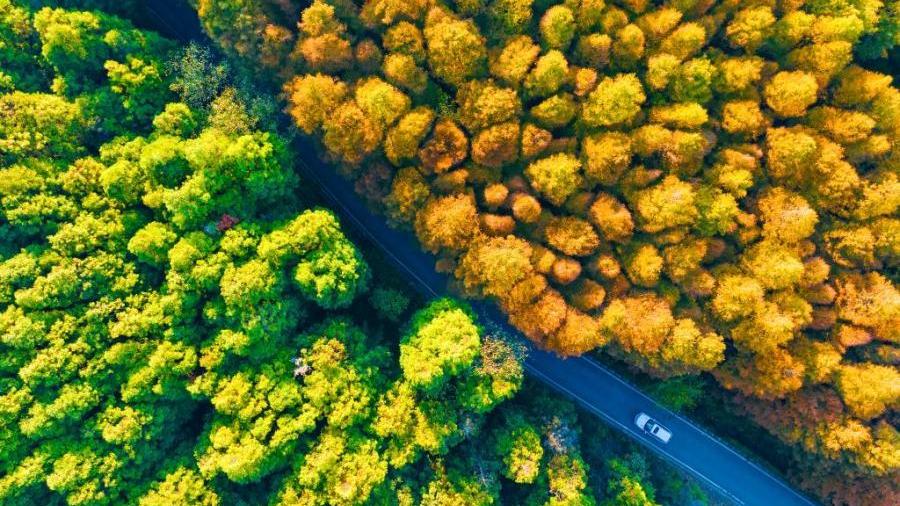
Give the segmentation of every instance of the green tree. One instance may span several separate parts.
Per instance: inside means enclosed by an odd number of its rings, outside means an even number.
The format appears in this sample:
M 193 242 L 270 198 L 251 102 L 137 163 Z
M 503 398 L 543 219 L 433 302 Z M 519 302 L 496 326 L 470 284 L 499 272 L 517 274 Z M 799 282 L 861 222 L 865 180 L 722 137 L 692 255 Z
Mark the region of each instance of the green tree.
M 448 299 L 434 304 L 413 316 L 409 328 L 400 344 L 400 362 L 404 377 L 411 385 L 426 391 L 439 390 L 450 377 L 458 375 L 464 370 L 472 366 L 480 350 L 480 331 L 472 322 L 473 318 L 466 308 Z

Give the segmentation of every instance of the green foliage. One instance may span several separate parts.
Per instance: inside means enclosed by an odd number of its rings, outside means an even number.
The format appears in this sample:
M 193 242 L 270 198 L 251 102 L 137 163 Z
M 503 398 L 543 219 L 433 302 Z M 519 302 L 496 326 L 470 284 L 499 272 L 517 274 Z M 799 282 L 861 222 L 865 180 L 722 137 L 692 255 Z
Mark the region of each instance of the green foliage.
M 394 323 L 398 322 L 410 303 L 409 297 L 399 290 L 391 288 L 376 287 L 371 290 L 369 300 L 371 305 L 377 311 L 378 315 Z
M 440 388 L 449 378 L 472 366 L 473 362 L 479 351 L 481 343 L 478 329 L 472 322 L 473 318 L 468 309 L 449 299 L 444 299 L 413 315 L 409 328 L 400 344 L 400 362 L 404 377 L 411 385 L 426 391 L 433 391 Z
M 186 102 L 167 103 L 169 75 L 162 70 L 172 44 L 103 13 L 43 9 L 33 17 L 34 32 L 43 45 L 30 48 L 36 70 L 53 72 L 52 87 L 33 90 L 40 82 L 26 82 L 0 95 L 4 180 L 0 221 L 5 242 L 0 261 L 3 288 L 0 350 L 6 358 L 0 368 L 3 454 L 0 503 L 81 504 L 221 504 L 231 493 L 212 484 L 211 477 L 220 472 L 235 482 L 248 483 L 290 466 L 288 455 L 301 444 L 300 437 L 326 419 L 336 427 L 362 422 L 381 390 L 387 350 L 363 344 L 365 334 L 346 322 L 328 323 L 319 334 L 299 332 L 312 305 L 324 308 L 346 307 L 367 288 L 368 265 L 330 212 L 300 210 L 293 196 L 295 177 L 289 166 L 286 143 L 275 134 L 254 130 L 256 122 L 232 89 L 203 101 L 181 80 Z M 316 368 L 301 386 L 291 357 L 301 357 Z M 16 11 L 14 22 L 32 24 L 30 13 Z M 98 146 L 91 144 L 114 134 L 122 136 Z M 198 57 L 189 50 L 181 69 Z M 96 135 L 99 130 L 115 123 L 115 129 Z
M 356 247 L 343 235 L 336 217 L 327 210 L 305 211 L 290 222 L 263 237 L 259 246 L 259 253 L 277 266 L 293 270 L 293 278 L 302 294 L 323 308 L 330 309 L 345 307 L 351 303 L 356 296 L 367 289 L 370 275 L 367 264 Z
M 211 506 L 216 506 L 220 504 L 220 498 L 214 491 L 210 490 L 202 477 L 195 470 L 182 466 L 167 474 L 164 479 L 154 485 L 152 490 L 141 498 L 139 502 L 140 506 L 163 506 L 167 505 L 184 506 L 194 505 Z
M 594 127 L 610 127 L 630 122 L 639 112 L 646 98 L 640 82 L 634 74 L 625 74 L 612 78 L 607 78 L 600 82 L 597 87 L 587 98 L 582 110 L 582 119 L 587 126 Z
M 84 143 L 88 128 L 93 124 L 92 118 L 86 116 L 82 106 L 55 95 L 15 91 L 0 97 L 0 105 L 4 112 L 4 120 L 0 132 L 3 144 L 3 159 L 7 166 L 6 171 L 13 171 L 12 163 L 29 158 L 71 159 L 83 153 Z M 9 190 L 28 187 L 11 182 Z M 19 171 L 28 171 L 23 166 Z
M 581 162 L 576 158 L 567 154 L 556 154 L 531 163 L 527 168 L 525 173 L 535 188 L 544 195 L 547 200 L 556 205 L 562 205 L 569 196 L 578 190 L 583 178 L 580 174 Z
M 31 14 L 26 8 L 16 5 L 10 0 L 1 0 L 0 5 L 0 70 L 0 91 L 7 92 L 17 89 L 28 92 L 35 91 L 46 86 L 46 77 L 42 62 L 38 55 L 39 37 L 31 21 Z
M 55 74 L 53 89 L 70 98 L 83 94 L 93 95 L 87 102 L 94 102 L 98 114 L 114 112 L 117 107 L 124 110 L 124 118 L 108 119 L 114 125 L 123 120 L 131 120 L 120 127 L 134 126 L 147 120 L 150 115 L 168 99 L 163 66 L 168 52 L 173 49 L 171 43 L 150 32 L 137 31 L 127 22 L 98 11 L 82 12 L 45 8 L 34 15 L 34 26 L 41 40 L 41 54 Z
M 602 504 L 606 505 L 637 506 L 653 506 L 657 504 L 654 499 L 654 489 L 642 483 L 641 470 L 630 467 L 628 463 L 619 459 L 614 459 L 608 462 L 611 473 L 607 490 L 611 498 Z
M 655 384 L 649 389 L 649 393 L 661 403 L 670 409 L 680 412 L 685 412 L 690 410 L 697 406 L 703 394 L 703 384 L 700 378 L 694 377 L 677 377 Z
M 506 425 L 499 433 L 497 437 L 497 452 L 503 456 L 504 475 L 516 483 L 533 483 L 540 472 L 540 463 L 544 453 L 540 436 L 536 429 L 520 416 L 506 420 Z
M 180 96 L 180 100 L 194 110 L 209 106 L 224 88 L 228 75 L 228 68 L 225 64 L 216 62 L 208 49 L 194 43 L 185 48 L 182 57 L 169 63 L 168 71 L 175 77 L 169 87 Z

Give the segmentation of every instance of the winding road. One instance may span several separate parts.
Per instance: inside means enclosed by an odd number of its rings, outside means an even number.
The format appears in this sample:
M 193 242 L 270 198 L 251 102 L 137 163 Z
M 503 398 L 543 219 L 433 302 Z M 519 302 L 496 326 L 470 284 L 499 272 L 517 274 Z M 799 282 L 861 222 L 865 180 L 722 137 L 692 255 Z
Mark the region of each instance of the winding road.
M 562 359 L 553 354 L 530 347 L 525 366 L 530 375 L 577 402 L 583 407 L 668 461 L 678 466 L 737 504 L 767 506 L 811 505 L 815 503 L 688 420 L 671 412 L 598 363 L 586 357 Z M 343 179 L 328 165 L 318 160 L 314 146 L 308 139 L 299 139 L 298 150 L 306 156 L 298 162 L 306 181 L 314 183 L 344 221 L 383 250 L 385 254 L 419 291 L 428 297 L 440 296 L 445 290 L 448 279 L 434 271 L 434 256 L 422 252 L 412 234 L 388 227 L 384 219 L 374 214 L 355 193 L 351 183 Z M 148 11 L 146 23 L 171 37 L 183 40 L 203 39 L 195 14 L 187 5 L 177 0 L 150 0 L 145 5 Z M 649 437 L 634 425 L 634 416 L 640 412 L 646 413 L 674 432 L 670 442 L 664 445 Z M 508 324 L 505 316 L 492 304 L 474 301 L 473 306 L 479 317 L 528 342 L 520 333 Z

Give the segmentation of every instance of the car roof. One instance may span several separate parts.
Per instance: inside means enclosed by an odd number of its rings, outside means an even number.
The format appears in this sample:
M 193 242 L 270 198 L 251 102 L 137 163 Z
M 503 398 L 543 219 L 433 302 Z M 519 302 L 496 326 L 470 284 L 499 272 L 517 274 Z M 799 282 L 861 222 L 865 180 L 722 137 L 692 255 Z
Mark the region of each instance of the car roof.
M 667 441 L 671 438 L 672 434 L 670 430 L 663 426 L 657 423 L 658 430 L 653 434 L 663 440 Z

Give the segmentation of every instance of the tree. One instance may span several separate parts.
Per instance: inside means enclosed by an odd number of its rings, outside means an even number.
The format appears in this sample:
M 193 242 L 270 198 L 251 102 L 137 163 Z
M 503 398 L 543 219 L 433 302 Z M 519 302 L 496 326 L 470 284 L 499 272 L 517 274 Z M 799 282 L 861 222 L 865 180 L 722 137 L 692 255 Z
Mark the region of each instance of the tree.
M 557 351 L 561 356 L 578 356 L 588 351 L 605 345 L 609 341 L 607 336 L 602 331 L 601 323 L 595 318 L 570 307 L 567 310 L 565 318 L 560 327 L 547 338 L 547 346 Z
M 897 301 L 900 296 L 895 286 L 879 273 L 872 272 L 865 275 L 855 274 L 839 278 L 838 295 L 836 302 L 839 318 L 870 329 L 880 338 L 887 341 L 894 341 L 898 340 L 896 323 L 898 318 Z
M 726 28 L 726 34 L 732 45 L 739 47 L 748 53 L 754 53 L 765 41 L 769 37 L 769 33 L 776 20 L 770 8 L 766 7 L 758 7 L 744 9 L 738 12 Z
M 59 96 L 33 93 L 14 92 L 0 96 L 0 105 L 6 113 L 1 132 L 9 148 L 4 150 L 3 160 L 10 164 L 29 157 L 58 157 L 64 159 L 71 159 L 83 153 L 83 148 L 88 128 L 93 124 L 93 119 L 86 115 L 82 107 Z M 33 135 L 32 132 L 41 132 L 41 135 Z
M 572 155 L 561 153 L 532 162 L 526 169 L 525 173 L 533 185 L 548 201 L 557 206 L 562 205 L 569 196 L 576 192 L 583 183 L 583 179 L 580 172 L 581 162 Z
M 578 106 L 571 94 L 559 94 L 551 97 L 537 105 L 531 108 L 531 114 L 537 123 L 550 129 L 557 129 L 562 128 L 569 124 L 575 117 L 578 112 Z
M 897 387 L 900 377 L 895 369 L 889 367 L 874 365 L 864 366 L 844 366 L 839 369 L 836 375 L 836 386 L 843 400 L 853 414 L 865 420 L 879 416 L 889 409 L 896 409 L 897 404 L 900 400 L 900 392 Z
M 631 140 L 627 135 L 619 133 L 608 133 L 599 135 L 586 137 L 582 144 L 582 156 L 584 160 L 584 166 L 585 174 L 592 180 L 607 186 L 614 186 L 629 167 L 632 156 L 632 145 Z
M 662 41 L 659 48 L 661 52 L 670 54 L 675 56 L 680 60 L 684 61 L 699 50 L 706 41 L 708 35 L 706 30 L 703 25 L 697 22 L 687 22 L 681 24 L 676 28 L 667 36 Z
M 193 504 L 198 504 L 206 506 L 215 506 L 220 504 L 220 498 L 214 491 L 210 490 L 201 476 L 193 469 L 186 467 L 179 467 L 167 475 L 148 493 L 140 498 L 139 505 L 144 506 L 162 506 L 168 504 L 173 504 L 179 506 L 187 506 Z
M 367 114 L 354 102 L 347 101 L 340 105 L 332 114 L 328 115 L 323 124 L 323 141 L 327 149 L 339 160 L 352 164 L 358 164 L 378 147 L 383 135 L 383 128 L 381 124 Z
M 0 60 L 3 64 L 4 69 L 0 75 L 0 88 L 5 92 L 11 91 L 16 88 L 26 92 L 32 92 L 45 85 L 46 76 L 42 68 L 37 48 L 39 40 L 31 20 L 31 13 L 25 8 L 15 5 L 9 0 L 3 0 L 2 5 L 3 16 L 0 20 L 0 39 L 3 43 L 3 49 L 0 53 Z
M 309 254 L 298 262 L 294 274 L 294 278 L 303 294 L 323 308 L 331 309 L 348 306 L 358 294 L 366 291 L 370 272 L 358 249 L 344 237 L 342 236 L 332 242 Z
M 345 35 L 346 26 L 336 18 L 334 7 L 318 0 L 302 13 L 301 20 L 298 26 L 304 35 L 297 42 L 297 51 L 309 67 L 316 70 L 327 71 L 339 70 L 348 67 L 352 60 L 351 46 Z
M 398 171 L 393 179 L 390 192 L 385 200 L 388 216 L 396 223 L 412 223 L 415 219 L 417 213 L 424 205 L 430 195 L 430 189 L 426 181 L 420 172 L 414 168 L 408 167 Z
M 551 50 L 538 58 L 530 72 L 524 79 L 523 87 L 527 97 L 546 97 L 555 93 L 569 80 L 569 67 L 568 62 L 564 54 L 558 50 Z
M 480 347 L 480 331 L 472 322 L 472 316 L 467 313 L 467 309 L 449 300 L 443 300 L 418 313 L 411 318 L 410 328 L 401 342 L 400 362 L 404 377 L 415 388 L 433 392 L 437 390 L 451 377 L 472 366 Z
M 371 305 L 379 314 L 382 317 L 389 321 L 398 322 L 409 306 L 410 302 L 410 298 L 401 291 L 395 289 L 378 287 L 373 289 L 369 297 L 369 301 Z
M 715 295 L 712 301 L 712 308 L 715 315 L 726 321 L 730 321 L 751 315 L 758 306 L 762 304 L 764 296 L 764 288 L 755 278 L 734 274 L 727 274 L 718 279 L 718 284 Z
M 650 112 L 650 117 L 651 121 L 671 127 L 690 130 L 699 128 L 705 124 L 708 120 L 707 110 L 700 105 L 695 103 L 684 103 L 665 106 L 654 107 Z
M 606 239 L 610 241 L 623 242 L 627 241 L 632 235 L 634 228 L 633 219 L 631 213 L 626 206 L 611 195 L 604 193 L 600 193 L 592 204 L 589 213 L 589 220 L 596 226 Z
M 493 126 L 479 132 L 474 138 L 472 142 L 471 156 L 473 161 L 486 167 L 499 168 L 515 161 L 519 153 L 520 125 L 514 121 Z
M 816 102 L 817 98 L 818 86 L 813 76 L 803 72 L 780 72 L 774 76 L 765 89 L 765 97 L 767 105 L 775 111 L 780 117 L 792 117 L 803 116 L 809 106 Z
M 129 241 L 127 249 L 141 260 L 151 264 L 160 265 L 168 260 L 167 254 L 178 238 L 176 234 L 163 223 L 155 222 L 151 222 L 136 233 Z
M 718 92 L 732 95 L 745 96 L 749 90 L 753 90 L 755 85 L 762 77 L 762 73 L 764 60 L 762 58 L 751 56 L 736 58 L 727 58 L 720 60 L 717 64 L 718 72 L 714 84 L 715 87 Z
M 296 475 L 296 484 L 290 483 L 279 493 L 279 500 L 289 502 L 304 501 L 309 502 L 338 501 L 345 504 L 357 504 L 368 499 L 372 493 L 373 489 L 385 479 L 387 471 L 387 463 L 380 459 L 376 449 L 376 441 L 360 436 L 355 435 L 348 437 L 344 433 L 335 432 L 322 435 L 317 444 L 308 454 L 306 459 Z
M 41 54 L 61 80 L 64 92 L 70 97 L 88 91 L 91 87 L 100 85 L 107 79 L 106 64 L 111 61 L 121 64 L 149 65 L 158 70 L 166 53 L 173 45 L 152 32 L 142 32 L 135 29 L 126 21 L 97 11 L 93 12 L 67 11 L 63 9 L 45 8 L 34 14 L 34 27 L 41 39 Z M 158 82 L 156 86 L 161 87 L 164 83 Z M 111 32 L 115 37 L 108 37 Z M 143 90 L 145 94 L 151 90 Z
M 469 147 L 468 138 L 461 128 L 453 121 L 445 119 L 439 121 L 434 127 L 431 138 L 421 147 L 418 154 L 424 168 L 430 173 L 443 173 L 464 161 L 468 153 Z
M 613 300 L 607 307 L 602 316 L 600 322 L 603 329 L 611 334 L 617 343 L 626 351 L 636 351 L 643 354 L 649 354 L 660 349 L 675 322 L 671 310 L 664 300 L 649 294 L 639 296 Z
M 613 473 L 607 484 L 607 491 L 612 498 L 601 504 L 632 506 L 652 506 L 657 504 L 654 499 L 655 494 L 652 486 L 648 486 L 643 483 L 644 479 L 639 473 L 629 467 L 625 461 L 618 459 L 613 459 L 608 464 Z
M 464 195 L 429 198 L 422 210 L 417 214 L 415 222 L 415 230 L 417 235 L 425 248 L 430 251 L 437 252 L 443 249 L 454 251 L 464 250 L 477 236 L 478 230 L 477 213 L 473 198 Z
M 343 102 L 348 93 L 346 84 L 330 76 L 320 74 L 299 76 L 286 85 L 286 89 L 291 105 L 290 112 L 297 125 L 308 134 L 313 133 L 323 125 L 330 112 Z
M 646 43 L 646 38 L 641 28 L 635 24 L 629 24 L 616 31 L 616 36 L 612 46 L 612 55 L 614 64 L 614 68 L 623 69 L 633 69 L 636 63 L 640 61 L 645 51 Z
M 565 254 L 577 256 L 587 256 L 596 251 L 600 244 L 600 239 L 589 222 L 571 216 L 551 218 L 545 226 L 544 233 L 547 244 Z
M 415 94 L 420 94 L 424 92 L 428 84 L 427 78 L 427 73 L 417 65 L 413 57 L 406 54 L 388 54 L 383 61 L 383 72 L 390 82 L 407 90 Z
M 758 204 L 763 222 L 763 234 L 767 237 L 789 243 L 795 243 L 812 235 L 819 218 L 804 198 L 781 188 L 773 187 L 759 199 Z
M 764 131 L 767 121 L 760 108 L 757 102 L 750 100 L 744 101 L 735 101 L 727 103 L 723 109 L 723 126 L 726 131 L 733 134 L 739 134 L 744 135 L 750 138 L 756 138 Z
M 581 119 L 586 125 L 596 127 L 606 127 L 627 124 L 640 112 L 640 106 L 647 100 L 639 79 L 633 74 L 623 74 L 612 78 L 606 78 L 599 83 L 596 89 L 587 96 L 581 115 Z
M 645 79 L 650 90 L 662 90 L 666 88 L 674 75 L 680 64 L 679 60 L 676 56 L 666 53 L 661 53 L 649 57 L 647 61 L 647 73 Z
M 716 74 L 716 70 L 711 61 L 703 57 L 699 57 L 688 60 L 675 69 L 668 83 L 667 89 L 673 99 L 677 102 L 694 102 L 702 105 L 708 103 L 713 97 L 712 85 Z
M 711 371 L 724 361 L 726 345 L 723 338 L 714 332 L 704 332 L 699 329 L 692 319 L 678 319 L 662 348 L 660 353 L 663 363 L 657 366 L 664 370 L 672 371 L 677 374 L 690 373 L 700 371 Z
M 674 176 L 666 176 L 661 183 L 649 189 L 638 192 L 635 205 L 641 229 L 653 233 L 667 228 L 693 224 L 697 217 L 697 209 L 695 205 L 695 193 L 692 186 Z
M 565 50 L 571 42 L 575 34 L 576 28 L 574 15 L 570 9 L 560 5 L 556 5 L 544 12 L 539 24 L 543 43 L 548 47 L 554 49 Z
M 358 85 L 355 91 L 355 98 L 356 102 L 368 117 L 375 119 L 385 128 L 391 125 L 409 110 L 411 101 L 406 95 L 391 85 L 377 78 L 372 78 Z
M 551 497 L 550 504 L 583 503 L 590 504 L 594 503 L 586 478 L 587 466 L 583 460 L 577 455 L 559 454 L 550 459 L 548 466 L 548 479 L 549 493 Z
M 790 353 L 780 348 L 775 348 L 772 353 L 756 355 L 744 354 L 724 363 L 722 368 L 717 371 L 717 379 L 729 388 L 737 389 L 746 394 L 764 399 L 778 399 L 798 390 L 802 387 L 804 368 Z
M 861 112 L 844 110 L 827 106 L 823 106 L 810 111 L 808 117 L 810 124 L 837 142 L 846 145 L 862 141 L 870 136 L 875 126 L 875 121 L 869 116 Z
M 430 13 L 424 31 L 430 68 L 436 77 L 454 86 L 459 86 L 469 79 L 481 75 L 486 71 L 487 53 L 484 40 L 472 22 L 456 20 L 438 13 Z
M 522 331 L 531 340 L 540 343 L 559 329 L 565 320 L 568 309 L 565 301 L 557 290 L 547 289 L 546 278 L 542 277 L 528 278 L 518 285 L 514 289 L 503 301 L 510 315 L 510 322 Z
M 520 84 L 526 77 L 532 64 L 537 60 L 541 50 L 528 36 L 519 36 L 510 38 L 497 56 L 490 61 L 490 73 L 506 83 L 514 86 Z M 492 2 L 491 5 L 498 8 L 506 4 L 506 0 Z M 508 4 L 517 6 L 521 4 L 513 0 Z M 529 9 L 527 15 L 530 19 L 531 13 Z M 521 5 L 526 4 L 522 1 Z
M 456 276 L 461 279 L 467 289 L 477 293 L 482 292 L 487 295 L 501 297 L 510 292 L 516 284 L 531 274 L 533 270 L 531 262 L 532 250 L 531 245 L 520 239 L 510 237 L 493 237 L 482 240 L 471 247 L 463 256 L 457 269 Z
M 663 259 L 656 248 L 652 245 L 648 244 L 634 244 L 625 261 L 625 269 L 629 278 L 634 284 L 646 287 L 654 287 L 659 281 L 663 265 Z
M 399 119 L 396 125 L 387 132 L 384 149 L 386 157 L 396 166 L 402 166 L 404 161 L 413 159 L 417 153 L 434 120 L 434 114 L 430 109 L 422 107 L 414 109 Z
M 599 68 L 606 66 L 609 62 L 612 40 L 608 34 L 592 33 L 588 35 L 583 35 L 578 38 L 575 47 L 575 53 L 578 59 L 579 63 L 589 66 Z
M 493 498 L 480 482 L 473 477 L 450 471 L 450 473 L 443 473 L 429 483 L 422 496 L 421 504 L 428 506 L 435 506 L 447 504 L 470 504 L 478 506 L 483 506 L 493 503 Z
M 535 428 L 523 418 L 514 414 L 506 418 L 505 425 L 497 433 L 496 451 L 503 456 L 504 469 L 503 474 L 516 483 L 533 483 L 541 470 L 541 461 L 545 451 L 541 445 L 540 435 Z
M 867 70 L 855 65 L 851 65 L 841 74 L 833 94 L 836 104 L 840 106 L 856 106 L 870 103 L 880 95 L 890 89 L 890 77 Z
M 204 28 L 210 34 L 230 53 L 250 60 L 259 61 L 271 69 L 279 69 L 290 49 L 284 47 L 286 42 L 293 42 L 291 36 L 285 37 L 286 29 L 277 24 L 267 11 L 267 6 L 241 0 L 223 3 L 206 0 L 199 0 L 197 4 L 197 11 Z
M 799 282 L 803 272 L 803 264 L 798 254 L 787 247 L 770 240 L 763 240 L 753 245 L 742 258 L 742 266 L 767 289 L 781 289 L 790 287 Z

